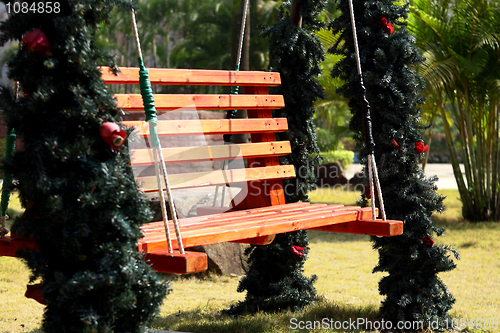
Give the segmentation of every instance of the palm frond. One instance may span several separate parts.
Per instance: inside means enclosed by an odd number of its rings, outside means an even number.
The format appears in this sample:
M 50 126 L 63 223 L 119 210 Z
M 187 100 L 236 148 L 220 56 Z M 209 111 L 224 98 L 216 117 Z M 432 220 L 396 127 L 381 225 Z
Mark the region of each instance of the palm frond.
M 327 30 L 320 30 L 315 32 L 315 34 L 320 40 L 325 48 L 325 49 L 329 49 L 330 48 L 338 42 L 340 37 L 340 34 L 333 34 L 331 31 Z
M 453 83 L 456 79 L 456 75 L 458 71 L 456 62 L 454 58 L 446 52 L 441 52 L 436 48 L 429 47 L 423 54 L 426 60 L 417 68 L 419 74 L 423 77 L 426 82 L 428 87 L 436 88 L 448 83 Z

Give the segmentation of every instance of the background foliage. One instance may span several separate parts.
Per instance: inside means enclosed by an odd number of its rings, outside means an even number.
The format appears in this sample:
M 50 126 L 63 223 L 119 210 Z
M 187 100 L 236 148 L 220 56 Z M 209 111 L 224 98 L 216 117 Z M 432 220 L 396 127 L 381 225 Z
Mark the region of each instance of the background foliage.
M 500 66 L 498 54 L 500 50 L 500 7 L 498 3 L 484 0 L 462 1 L 447 1 L 418 0 L 410 2 L 412 11 L 410 29 L 417 39 L 417 45 L 426 59 L 417 69 L 427 83 L 426 93 L 428 104 L 435 107 L 431 111 L 441 115 L 454 173 L 463 203 L 463 216 L 471 221 L 500 220 L 499 152 L 500 80 Z M 462 159 L 465 170 L 465 178 L 460 169 Z M 458 146 L 454 133 L 458 133 Z

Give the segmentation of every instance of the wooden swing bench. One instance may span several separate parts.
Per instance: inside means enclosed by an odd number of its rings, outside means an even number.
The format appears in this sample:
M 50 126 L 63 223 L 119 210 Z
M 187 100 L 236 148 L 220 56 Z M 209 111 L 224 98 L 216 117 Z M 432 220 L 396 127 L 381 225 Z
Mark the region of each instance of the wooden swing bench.
M 186 173 L 168 175 L 172 189 L 246 183 L 246 189 L 240 191 L 233 200 L 231 208 L 206 207 L 197 209 L 199 216 L 179 219 L 180 231 L 185 248 L 223 242 L 235 242 L 262 245 L 271 244 L 276 234 L 305 229 L 382 236 L 393 236 L 402 234 L 404 224 L 400 221 L 372 220 L 371 208 L 337 205 L 313 204 L 302 202 L 286 204 L 282 179 L 295 177 L 294 166 L 279 164 L 279 156 L 291 153 L 290 143 L 286 141 L 276 141 L 275 133 L 286 131 L 288 127 L 286 118 L 273 118 L 272 110 L 284 107 L 283 95 L 269 95 L 268 87 L 280 85 L 280 73 L 212 70 L 150 69 L 149 74 L 152 85 L 175 85 L 242 86 L 245 93 L 240 95 L 220 94 L 155 94 L 155 103 L 157 111 L 170 111 L 189 106 L 195 106 L 197 110 L 247 110 L 249 119 L 170 120 L 159 120 L 157 128 L 160 137 L 171 136 L 212 135 L 250 133 L 251 143 L 162 149 L 166 164 L 223 160 L 229 160 L 238 156 L 246 159 L 247 168 Z M 206 253 L 188 251 L 184 254 L 179 253 L 173 225 L 169 221 L 175 253 L 168 253 L 164 226 L 162 221 L 143 225 L 144 236 L 139 242 L 138 246 L 156 271 L 183 274 L 199 272 L 208 268 Z M 121 68 L 121 73 L 116 77 L 105 66 L 102 70 L 104 82 L 110 84 L 139 84 L 138 68 Z M 19 239 L 13 234 L 0 240 L 0 255 L 15 256 L 17 249 L 23 246 L 34 247 L 36 242 Z M 143 102 L 140 94 L 115 94 L 119 108 L 131 113 L 143 111 Z M 147 149 L 132 150 L 131 158 L 132 166 L 154 165 Z M 158 191 L 155 176 L 142 176 L 136 178 L 146 192 Z M 125 126 L 135 126 L 141 136 L 149 135 L 149 124 L 143 121 L 124 121 Z

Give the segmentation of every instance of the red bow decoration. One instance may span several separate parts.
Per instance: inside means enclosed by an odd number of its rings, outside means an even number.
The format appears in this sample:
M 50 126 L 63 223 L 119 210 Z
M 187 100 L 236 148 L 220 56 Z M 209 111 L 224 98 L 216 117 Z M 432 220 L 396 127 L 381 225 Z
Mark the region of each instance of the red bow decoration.
M 305 249 L 304 247 L 296 246 L 292 246 L 291 248 L 291 252 L 295 255 L 301 257 L 303 256 L 303 253 L 299 251 L 303 251 Z
M 36 29 L 25 35 L 22 41 L 22 45 L 27 44 L 27 51 L 30 52 L 34 51 L 40 56 L 44 58 L 48 58 L 48 57 L 52 56 L 52 47 L 46 35 L 39 29 Z
M 425 144 L 421 141 L 416 143 L 415 144 L 415 150 L 417 154 L 424 153 L 428 151 L 429 147 L 428 145 L 423 145 Z
M 101 125 L 100 134 L 104 140 L 113 150 L 117 150 L 124 144 L 126 136 L 126 131 L 122 130 L 121 129 L 118 124 L 111 122 L 106 122 Z
M 380 26 L 384 28 L 386 33 L 391 34 L 394 32 L 394 27 L 392 23 L 388 23 L 387 19 L 384 17 L 380 19 L 378 23 Z
M 434 242 L 432 238 L 428 236 L 423 236 L 421 239 L 423 243 L 431 247 L 434 245 Z
M 405 148 L 401 150 L 399 145 L 395 139 L 392 140 L 392 141 L 394 148 L 395 148 L 401 152 L 402 153 L 404 153 L 408 150 Z

